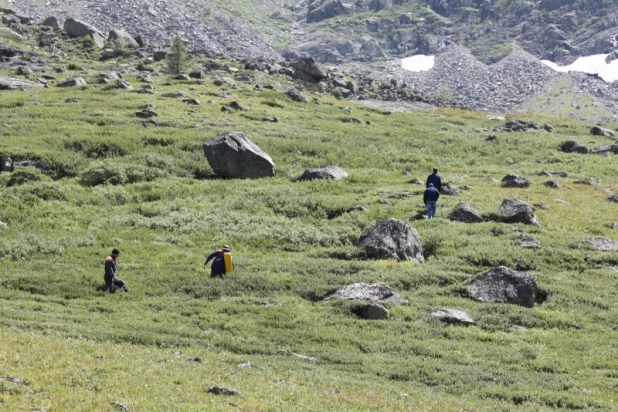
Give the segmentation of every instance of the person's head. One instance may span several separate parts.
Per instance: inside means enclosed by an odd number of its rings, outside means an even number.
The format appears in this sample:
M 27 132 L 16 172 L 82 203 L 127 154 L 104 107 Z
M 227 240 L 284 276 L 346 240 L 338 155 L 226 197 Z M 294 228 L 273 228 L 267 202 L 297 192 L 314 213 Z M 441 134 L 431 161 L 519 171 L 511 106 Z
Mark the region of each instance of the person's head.
M 428 187 L 430 188 L 434 188 L 434 184 L 432 183 L 430 183 Z
M 119 257 L 120 253 L 121 252 L 117 249 L 113 249 L 111 255 L 114 259 L 117 259 Z
M 438 169 L 436 168 L 434 168 L 433 171 L 434 174 L 437 174 L 438 173 Z
M 224 245 L 222 248 L 222 250 L 227 252 L 231 251 L 231 249 L 228 245 Z

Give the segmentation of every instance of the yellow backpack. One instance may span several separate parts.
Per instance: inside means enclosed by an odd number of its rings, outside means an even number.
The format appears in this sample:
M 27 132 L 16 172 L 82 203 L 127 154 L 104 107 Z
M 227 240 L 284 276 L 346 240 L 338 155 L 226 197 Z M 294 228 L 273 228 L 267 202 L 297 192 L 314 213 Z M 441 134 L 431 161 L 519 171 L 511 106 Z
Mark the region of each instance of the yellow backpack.
M 234 271 L 234 267 L 233 260 L 231 252 L 225 252 L 223 253 L 224 261 L 225 273 L 231 273 Z

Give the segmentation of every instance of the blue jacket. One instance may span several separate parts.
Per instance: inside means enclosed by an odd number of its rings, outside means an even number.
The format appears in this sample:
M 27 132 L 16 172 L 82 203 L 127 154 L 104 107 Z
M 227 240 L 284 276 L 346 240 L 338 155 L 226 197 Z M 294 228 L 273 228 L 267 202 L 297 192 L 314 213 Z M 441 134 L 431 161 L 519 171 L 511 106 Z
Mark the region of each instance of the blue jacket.
M 436 189 L 440 192 L 442 183 L 441 182 L 441 178 L 438 174 L 434 173 L 433 173 L 427 177 L 426 188 L 429 188 L 429 184 L 433 184 Z
M 424 201 L 425 205 L 428 202 L 434 201 L 438 201 L 440 194 L 436 187 L 430 187 L 425 190 L 424 195 Z
M 221 249 L 214 252 L 207 257 L 206 264 L 212 260 L 214 259 L 213 263 L 212 264 L 212 269 L 225 270 L 224 253 Z
M 116 273 L 117 269 L 116 266 L 116 262 L 112 256 L 108 256 L 110 257 L 106 258 L 105 265 L 105 277 L 114 277 Z

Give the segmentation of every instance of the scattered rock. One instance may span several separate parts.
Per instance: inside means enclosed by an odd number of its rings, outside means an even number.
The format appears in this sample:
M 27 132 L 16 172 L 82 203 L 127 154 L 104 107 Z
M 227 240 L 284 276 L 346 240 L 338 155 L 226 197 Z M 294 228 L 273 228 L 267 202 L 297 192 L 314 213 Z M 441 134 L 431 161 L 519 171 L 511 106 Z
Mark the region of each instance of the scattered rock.
M 369 259 L 396 259 L 400 261 L 405 261 L 422 263 L 424 260 L 422 247 L 418 233 L 405 222 L 397 219 L 390 219 L 377 222 L 376 225 L 366 230 L 360 238 L 360 244 L 365 250 Z
M 447 196 L 460 196 L 460 194 L 456 187 L 450 183 L 446 182 L 444 183 L 443 183 L 440 189 L 440 193 Z
M 74 37 L 83 37 L 90 36 L 94 41 L 97 46 L 101 49 L 105 46 L 105 37 L 102 32 L 93 26 L 85 22 L 71 18 L 68 18 L 64 24 L 64 30 L 69 36 Z
M 87 85 L 85 81 L 80 77 L 73 77 L 65 80 L 58 84 L 58 87 L 76 87 L 85 86 Z
M 588 154 L 588 149 L 584 146 L 574 141 L 565 141 L 567 142 L 563 142 L 560 146 L 561 151 L 567 153 L 571 153 Z
M 175 77 L 176 80 L 185 81 L 189 81 L 192 79 L 186 74 L 180 74 Z
M 590 129 L 590 133 L 593 135 L 601 136 L 606 137 L 612 137 L 615 135 L 613 131 L 599 126 L 595 126 Z
M 33 70 L 30 68 L 26 66 L 21 66 L 17 68 L 16 74 L 19 75 L 28 76 L 33 74 Z
M 336 166 L 331 165 L 323 168 L 309 169 L 304 171 L 303 175 L 301 176 L 299 180 L 329 179 L 336 180 L 340 180 L 349 176 L 349 174 L 345 171 Z
M 541 248 L 541 245 L 539 241 L 531 237 L 529 237 L 523 236 L 522 238 L 521 236 L 518 246 L 522 248 L 531 249 L 537 249 Z
M 50 16 L 45 19 L 41 24 L 41 26 L 47 27 L 51 27 L 54 31 L 60 30 L 60 26 L 58 21 L 56 17 L 52 16 Z
M 183 99 L 183 103 L 184 102 L 190 105 L 200 105 L 200 101 L 197 99 L 193 98 L 189 98 L 187 99 Z
M 484 221 L 483 217 L 473 208 L 468 204 L 464 202 L 459 202 L 461 203 L 457 204 L 449 216 L 450 220 L 466 223 L 479 223 Z
M 611 202 L 618 203 L 618 194 L 614 194 L 614 195 L 608 197 L 607 200 Z
M 111 401 L 110 404 L 115 407 L 119 410 L 124 411 L 128 411 L 129 409 L 127 406 L 119 402 Z
M 344 286 L 335 291 L 332 295 L 328 296 L 327 299 L 337 299 L 352 300 L 382 304 L 386 304 L 403 305 L 408 304 L 408 301 L 384 283 L 357 283 Z
M 146 84 L 148 85 L 142 85 L 140 89 L 137 93 L 142 94 L 156 94 L 156 92 L 152 85 L 150 84 Z
M 389 311 L 383 305 L 376 303 L 372 303 L 370 304 L 366 304 L 360 305 L 354 308 L 353 311 L 356 315 L 364 319 L 371 320 L 387 320 L 389 317 Z
M 206 390 L 208 394 L 209 393 L 216 395 L 235 396 L 239 396 L 240 394 L 236 389 L 223 387 L 219 386 L 208 386 Z
M 513 173 L 509 173 L 501 181 L 502 183 L 502 187 L 509 188 L 527 188 L 531 185 L 529 181 L 523 177 Z
M 171 92 L 165 93 L 161 95 L 162 97 L 171 98 L 181 98 L 185 96 L 185 95 L 183 92 L 179 91 L 177 92 Z
M 505 199 L 499 209 L 501 216 L 501 220 L 506 223 L 521 223 L 539 226 L 534 211 L 535 210 L 533 206 L 525 202 L 515 199 Z
M 81 99 L 77 98 L 67 98 L 65 101 L 65 103 L 69 104 L 72 103 L 77 103 L 81 101 Z
M 245 111 L 245 109 L 241 104 L 236 101 L 231 101 L 233 102 L 226 103 L 224 106 L 237 111 Z
M 207 77 L 205 72 L 201 71 L 193 71 L 189 73 L 189 77 L 191 78 L 198 79 L 203 79 Z
M 305 95 L 302 92 L 295 88 L 290 88 L 286 93 L 287 96 L 292 100 L 297 102 L 308 103 L 309 101 Z
M 553 180 L 549 180 L 544 183 L 544 186 L 555 189 L 559 189 L 560 187 L 560 185 L 556 182 Z
M 537 286 L 536 279 L 524 272 L 519 272 L 504 266 L 500 266 L 493 269 L 481 277 L 473 281 L 467 288 L 468 293 L 473 299 L 484 302 L 497 303 L 509 303 L 531 308 L 535 305 L 537 290 Z
M 536 123 L 532 122 L 528 122 L 521 120 L 509 120 L 506 125 L 503 131 L 508 132 L 519 132 L 529 130 L 537 130 L 539 129 Z
M 618 251 L 618 246 L 613 240 L 605 238 L 592 238 L 592 237 L 587 239 L 587 241 L 591 246 L 597 250 L 602 251 Z
M 0 90 L 28 90 L 32 88 L 41 87 L 43 86 L 40 83 L 31 81 L 11 78 L 0 77 Z
M 275 166 L 269 155 L 264 152 L 256 145 L 247 138 L 243 133 L 237 132 L 223 133 L 203 144 L 204 151 L 210 165 L 216 174 L 221 177 L 232 178 L 251 178 L 270 177 L 274 176 L 274 170 Z
M 424 185 L 424 183 L 421 179 L 417 178 L 415 178 L 410 181 L 407 183 L 418 185 Z
M 142 118 L 148 118 L 157 117 L 158 115 L 158 113 L 153 110 L 149 109 L 145 109 L 139 112 L 136 112 L 136 116 Z
M 116 42 L 124 47 L 135 48 L 140 46 L 138 42 L 127 32 L 121 29 L 112 29 L 108 35 L 108 41 L 111 43 Z
M 435 318 L 445 323 L 453 325 L 459 324 L 462 325 L 473 325 L 477 323 L 465 312 L 459 310 L 444 308 L 435 308 L 431 310 L 431 315 Z
M 134 90 L 133 89 L 133 88 L 127 81 L 120 79 L 118 79 L 114 84 L 114 88 L 118 89 L 122 89 L 128 91 Z
M 314 58 L 308 57 L 310 58 L 301 58 L 296 62 L 292 63 L 291 67 L 295 70 L 294 76 L 300 78 L 304 80 L 311 80 L 320 81 L 326 79 L 328 76 L 326 69 L 320 64 L 316 62 Z

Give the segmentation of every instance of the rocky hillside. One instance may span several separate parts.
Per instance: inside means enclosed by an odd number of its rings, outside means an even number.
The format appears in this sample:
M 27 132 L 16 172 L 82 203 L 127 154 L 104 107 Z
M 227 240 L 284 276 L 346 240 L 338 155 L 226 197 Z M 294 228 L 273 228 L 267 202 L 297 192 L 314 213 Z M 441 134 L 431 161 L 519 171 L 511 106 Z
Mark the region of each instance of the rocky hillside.
M 314 0 L 308 4 L 306 21 L 309 25 L 303 43 L 293 46 L 316 55 L 322 61 L 338 62 L 347 59 L 364 61 L 389 56 L 398 56 L 418 54 L 434 54 L 446 45 L 455 44 L 466 46 L 481 62 L 490 63 L 498 61 L 509 53 L 513 44 L 517 44 L 536 57 L 559 62 L 569 62 L 580 56 L 608 53 L 618 47 L 618 1 L 576 0 L 545 0 L 534 2 L 523 0 L 378 0 L 351 2 L 343 0 Z

